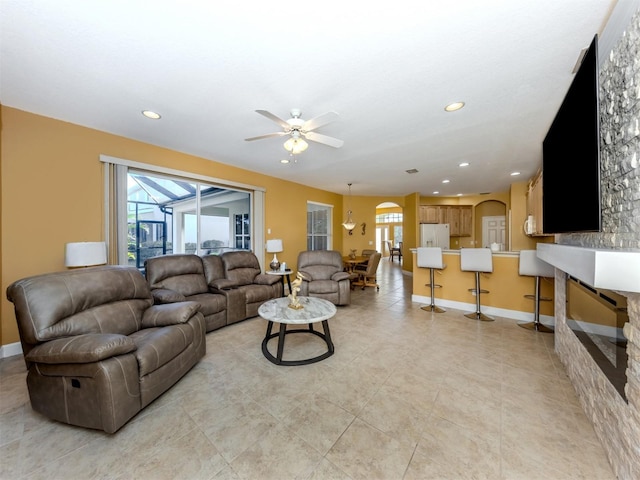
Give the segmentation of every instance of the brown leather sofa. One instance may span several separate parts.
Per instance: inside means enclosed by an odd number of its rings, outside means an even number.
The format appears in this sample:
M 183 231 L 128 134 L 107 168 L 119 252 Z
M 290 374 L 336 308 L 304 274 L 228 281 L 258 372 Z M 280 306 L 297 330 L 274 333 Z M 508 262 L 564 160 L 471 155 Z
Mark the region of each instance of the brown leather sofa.
M 263 274 L 256 256 L 250 251 L 231 251 L 218 255 L 207 255 L 202 257 L 191 254 L 174 254 L 150 258 L 145 261 L 146 277 L 156 303 L 171 303 L 177 301 L 193 300 L 199 302 L 207 324 L 206 332 L 255 316 L 260 305 L 270 299 L 282 296 L 283 290 L 281 279 L 277 276 Z
M 216 290 L 211 290 L 208 284 L 202 258 L 193 254 L 174 254 L 149 258 L 145 262 L 145 275 L 155 302 L 159 304 L 166 304 L 184 301 L 197 301 L 200 305 L 200 311 L 204 316 L 207 332 L 227 325 L 228 309 L 226 296 Z M 211 281 L 225 278 L 220 264 L 219 268 L 212 267 Z
M 40 275 L 16 281 L 7 288 L 7 298 L 13 303 L 28 372 L 27 382 L 31 404 L 34 410 L 56 421 L 113 433 L 185 375 L 205 354 L 205 323 L 197 302 L 183 302 L 165 305 L 155 305 L 148 285 L 142 274 L 131 266 L 101 266 Z
M 342 256 L 340 252 L 329 250 L 316 250 L 299 252 L 297 263 L 298 270 L 304 278 L 300 288 L 299 296 L 311 296 L 325 299 L 337 305 L 349 305 L 351 293 L 350 282 L 350 274 L 344 271 Z

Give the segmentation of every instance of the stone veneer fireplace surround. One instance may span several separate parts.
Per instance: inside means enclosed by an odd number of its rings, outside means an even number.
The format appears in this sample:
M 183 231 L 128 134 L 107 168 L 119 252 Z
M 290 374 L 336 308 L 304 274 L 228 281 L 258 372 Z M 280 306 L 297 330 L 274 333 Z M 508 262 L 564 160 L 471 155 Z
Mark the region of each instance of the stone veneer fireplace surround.
M 588 418 L 590 418 L 617 477 L 622 480 L 640 479 L 640 227 L 640 9 L 636 0 L 620 0 L 607 27 L 618 12 L 624 9 L 626 21 L 617 41 L 611 41 L 611 53 L 601 51 L 600 77 L 601 169 L 601 190 L 603 210 L 602 232 L 560 235 L 556 237 L 557 244 L 538 244 L 538 256 L 556 266 L 555 285 L 555 350 L 566 369 Z M 627 345 L 628 364 L 625 390 L 627 402 L 618 394 L 566 323 L 566 283 L 567 273 L 595 287 L 610 289 L 626 297 L 629 320 L 624 329 Z

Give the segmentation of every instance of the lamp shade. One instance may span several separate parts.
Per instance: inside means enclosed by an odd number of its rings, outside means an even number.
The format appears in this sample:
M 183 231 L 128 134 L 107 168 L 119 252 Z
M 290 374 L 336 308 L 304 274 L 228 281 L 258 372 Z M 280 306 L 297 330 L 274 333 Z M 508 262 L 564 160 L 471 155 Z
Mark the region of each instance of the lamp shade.
M 283 251 L 283 243 L 281 239 L 270 239 L 272 240 L 267 240 L 266 245 L 266 251 L 269 253 L 278 253 Z
M 106 264 L 107 262 L 106 247 L 106 242 L 76 242 L 72 243 L 67 243 L 65 250 L 65 266 L 70 267 L 82 267 Z

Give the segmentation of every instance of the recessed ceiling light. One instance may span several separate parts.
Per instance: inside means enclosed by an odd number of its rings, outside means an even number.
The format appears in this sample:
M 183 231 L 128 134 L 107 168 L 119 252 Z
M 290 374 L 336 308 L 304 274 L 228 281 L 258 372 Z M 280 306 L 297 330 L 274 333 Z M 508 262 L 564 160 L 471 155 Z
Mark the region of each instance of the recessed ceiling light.
M 513 172 L 509 175 L 513 176 L 517 176 L 521 174 L 522 173 L 515 171 L 517 172 Z
M 441 183 L 445 184 L 450 183 L 450 180 L 446 179 L 441 181 L 443 182 Z
M 457 196 L 459 196 L 459 197 L 464 195 L 462 193 L 458 193 Z
M 469 162 L 463 162 L 459 164 L 459 167 L 465 167 L 470 165 Z
M 407 172 L 405 173 L 412 174 L 418 173 L 418 170 L 414 168 L 415 169 L 411 169 L 405 171 Z
M 152 119 L 160 119 L 161 117 L 161 115 L 153 111 L 149 110 L 143 110 L 142 113 L 145 117 Z
M 431 193 L 435 194 L 434 195 L 441 193 L 439 191 L 435 191 Z
M 282 164 L 287 164 L 291 162 L 287 159 L 281 159 L 280 162 Z
M 462 102 L 454 102 L 444 107 L 445 111 L 450 112 L 456 111 L 464 107 L 466 103 Z

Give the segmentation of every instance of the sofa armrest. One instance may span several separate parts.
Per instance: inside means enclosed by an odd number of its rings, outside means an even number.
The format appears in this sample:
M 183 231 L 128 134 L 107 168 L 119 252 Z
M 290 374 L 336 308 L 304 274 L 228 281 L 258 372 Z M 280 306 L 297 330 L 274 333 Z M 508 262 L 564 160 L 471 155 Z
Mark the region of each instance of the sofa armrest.
M 236 282 L 234 280 L 226 279 L 217 279 L 210 282 L 209 285 L 211 287 L 218 290 L 228 290 L 234 288 L 238 286 Z
M 331 279 L 335 281 L 339 281 L 347 279 L 350 279 L 351 275 L 350 273 L 341 271 L 342 272 L 338 272 L 332 275 Z
M 24 357 L 27 362 L 51 364 L 82 363 L 91 363 L 134 351 L 138 349 L 132 339 L 124 335 L 116 334 L 84 334 L 72 337 L 62 338 L 37 345 Z
M 275 275 L 270 275 L 261 273 L 257 275 L 254 279 L 253 283 L 255 284 L 264 285 L 273 285 L 277 283 L 281 282 L 281 278 L 279 276 Z
M 199 302 L 188 301 L 161 305 L 154 305 L 148 308 L 144 313 L 142 317 L 142 328 L 160 327 L 178 324 L 185 323 L 196 314 L 199 312 L 200 306 Z
M 309 273 L 305 271 L 299 270 L 299 273 L 302 274 L 303 278 L 303 281 L 312 281 L 314 280 L 312 275 Z
M 154 299 L 154 303 L 159 304 L 166 304 L 185 301 L 186 299 L 183 295 L 173 290 L 160 288 L 162 289 L 153 289 L 151 292 Z

